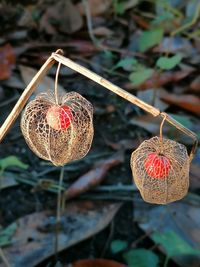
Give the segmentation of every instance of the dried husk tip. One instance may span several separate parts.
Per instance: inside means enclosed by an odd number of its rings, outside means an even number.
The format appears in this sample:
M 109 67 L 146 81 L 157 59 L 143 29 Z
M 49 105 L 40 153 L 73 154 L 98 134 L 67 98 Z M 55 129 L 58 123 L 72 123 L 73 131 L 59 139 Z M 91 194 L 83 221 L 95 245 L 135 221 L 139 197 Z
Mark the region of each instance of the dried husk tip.
M 152 138 L 141 143 L 141 145 L 132 153 L 131 160 L 131 167 L 134 181 L 139 190 L 144 201 L 151 203 L 158 204 L 165 204 L 182 199 L 186 195 L 188 191 L 189 183 L 189 171 L 190 163 L 189 158 L 186 147 L 182 144 L 165 138 L 161 142 L 158 136 Z
M 36 96 L 36 98 L 28 103 L 22 115 L 21 122 L 21 129 L 27 144 L 34 153 L 41 158 L 50 161 L 57 166 L 62 166 L 69 162 L 80 159 L 86 155 L 90 149 L 93 138 L 93 108 L 90 102 L 76 92 L 70 92 L 59 98 L 59 104 L 56 103 L 55 96 L 48 93 L 42 93 Z

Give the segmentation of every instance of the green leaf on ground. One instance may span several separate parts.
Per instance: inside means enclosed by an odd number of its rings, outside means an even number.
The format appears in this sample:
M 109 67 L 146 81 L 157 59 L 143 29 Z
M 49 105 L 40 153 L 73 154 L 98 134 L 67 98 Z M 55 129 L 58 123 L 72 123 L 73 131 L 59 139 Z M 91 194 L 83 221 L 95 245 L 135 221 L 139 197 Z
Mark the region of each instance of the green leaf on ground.
M 111 252 L 114 254 L 118 253 L 124 250 L 128 247 L 128 245 L 127 241 L 119 240 L 113 240 L 111 244 Z
M 119 3 L 119 1 L 115 1 L 118 2 L 114 5 L 115 11 L 115 13 L 118 15 L 123 15 L 125 11 L 125 8 L 124 3 Z
M 23 163 L 24 162 L 22 162 L 15 156 L 9 156 L 0 160 L 0 171 L 2 172 L 7 168 L 11 166 L 16 166 L 23 169 L 27 169 L 28 167 L 28 165 Z
M 122 59 L 116 63 L 117 64 L 111 69 L 114 70 L 121 67 L 123 68 L 130 67 L 130 68 L 134 65 L 138 64 L 138 61 L 134 58 L 126 57 L 128 58 Z
M 144 52 L 150 48 L 160 43 L 163 37 L 163 29 L 161 28 L 155 28 L 157 29 L 153 29 L 146 31 L 145 31 L 140 35 L 139 40 L 139 50 L 142 52 Z
M 161 57 L 157 60 L 156 65 L 158 67 L 164 70 L 169 70 L 173 68 L 181 62 L 182 58 L 183 57 L 179 54 L 177 54 L 171 57 Z
M 0 247 L 8 245 L 11 243 L 12 236 L 13 236 L 17 228 L 17 224 L 15 223 L 10 224 L 8 227 L 7 227 L 4 229 L 0 230 Z
M 129 251 L 123 255 L 124 258 L 129 267 L 150 267 L 148 266 L 154 267 L 158 267 L 159 258 L 158 257 L 156 254 L 149 250 L 141 248 L 142 249 L 134 249 Z
M 156 232 L 151 235 L 153 236 L 151 236 L 154 241 L 155 242 L 161 245 L 162 245 L 165 250 L 167 255 L 170 257 L 178 255 L 200 255 L 200 250 L 192 248 L 192 247 L 173 231 L 167 231 L 169 232 L 162 233 Z
M 141 84 L 152 76 L 154 71 L 153 69 L 144 69 L 134 72 L 132 72 L 129 76 L 130 81 L 135 85 L 139 85 Z

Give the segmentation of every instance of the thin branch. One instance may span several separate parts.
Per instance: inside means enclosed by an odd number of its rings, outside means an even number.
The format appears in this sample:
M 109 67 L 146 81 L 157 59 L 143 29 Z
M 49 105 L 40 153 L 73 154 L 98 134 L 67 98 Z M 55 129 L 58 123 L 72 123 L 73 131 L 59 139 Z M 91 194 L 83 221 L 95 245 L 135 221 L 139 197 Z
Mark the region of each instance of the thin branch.
M 163 126 L 166 119 L 166 116 L 164 116 L 160 126 L 160 137 L 161 149 L 161 153 L 163 153 Z
M 26 88 L 10 114 L 5 121 L 0 129 L 0 142 L 8 131 L 16 119 L 26 103 L 28 99 L 47 71 L 54 63 L 56 61 L 85 76 L 118 95 L 131 103 L 136 105 L 147 112 L 151 113 L 153 116 L 157 116 L 166 117 L 166 121 L 167 121 L 172 125 L 185 134 L 193 139 L 194 143 L 190 155 L 190 159 L 191 161 L 197 148 L 198 140 L 197 135 L 187 128 L 185 127 L 167 114 L 141 100 L 135 96 L 126 91 L 110 82 L 99 75 L 67 58 L 61 55 L 62 50 L 57 50 L 56 53 L 52 53 L 52 55 L 47 60 Z
M 55 96 L 57 106 L 59 103 L 59 99 L 58 94 L 59 96 L 58 91 L 58 78 L 60 70 L 61 64 L 62 63 L 58 63 L 58 65 L 55 78 Z
M 56 258 L 58 257 L 59 243 L 59 232 L 61 221 L 61 209 L 62 193 L 62 186 L 64 175 L 64 167 L 61 167 L 59 181 L 59 186 L 57 200 L 57 207 L 56 212 L 57 210 L 56 219 L 56 227 L 55 244 L 55 254 Z

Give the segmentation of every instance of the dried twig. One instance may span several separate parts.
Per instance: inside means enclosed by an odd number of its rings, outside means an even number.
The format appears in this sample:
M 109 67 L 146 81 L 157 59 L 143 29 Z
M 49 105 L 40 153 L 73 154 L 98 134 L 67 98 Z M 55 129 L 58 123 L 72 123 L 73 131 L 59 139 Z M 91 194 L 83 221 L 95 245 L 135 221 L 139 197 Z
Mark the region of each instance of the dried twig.
M 47 60 L 26 88 L 10 114 L 7 118 L 0 129 L 0 141 L 2 140 L 10 128 L 13 124 L 29 98 L 41 80 L 48 70 L 56 61 L 64 65 L 85 76 L 99 84 L 135 105 L 150 113 L 154 116 L 158 116 L 165 117 L 168 122 L 182 132 L 193 139 L 194 143 L 190 153 L 190 159 L 191 161 L 197 148 L 198 140 L 196 134 L 192 132 L 192 131 L 185 127 L 167 114 L 141 100 L 136 97 L 128 92 L 110 82 L 99 75 L 67 58 L 61 55 L 63 50 L 59 49 L 48 58 Z

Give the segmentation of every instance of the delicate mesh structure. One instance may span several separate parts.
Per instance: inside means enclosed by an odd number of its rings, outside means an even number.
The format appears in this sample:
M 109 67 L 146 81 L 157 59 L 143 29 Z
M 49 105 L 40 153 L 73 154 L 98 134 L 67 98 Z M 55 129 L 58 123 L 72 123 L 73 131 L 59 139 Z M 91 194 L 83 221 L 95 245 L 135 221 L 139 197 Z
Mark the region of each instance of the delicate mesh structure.
M 55 166 L 61 166 L 71 161 L 80 159 L 86 155 L 90 148 L 93 137 L 93 108 L 90 102 L 89 102 L 79 94 L 75 92 L 69 92 L 60 98 L 60 106 L 66 105 L 70 108 L 72 116 L 70 116 L 69 128 L 63 129 L 62 128 L 56 130 L 47 123 L 47 112 L 52 106 L 56 106 L 54 96 L 47 93 L 39 94 L 34 100 L 29 102 L 25 109 L 21 119 L 21 129 L 27 143 L 31 150 L 38 156 L 43 159 L 51 161 Z
M 174 141 L 167 139 L 163 139 L 163 151 L 162 149 L 160 139 L 159 137 L 154 137 L 150 139 L 145 141 L 132 153 L 131 160 L 131 167 L 135 183 L 139 190 L 144 200 L 147 202 L 158 204 L 166 204 L 180 199 L 184 197 L 187 193 L 189 185 L 189 163 L 190 163 L 186 148 L 185 146 Z M 168 164 L 164 169 L 162 168 L 160 177 L 155 171 L 155 178 L 150 170 L 146 168 L 145 162 L 147 162 L 148 157 L 152 152 L 158 155 L 162 155 L 167 158 L 168 162 L 170 162 L 170 168 Z M 151 167 L 149 164 L 149 168 Z

